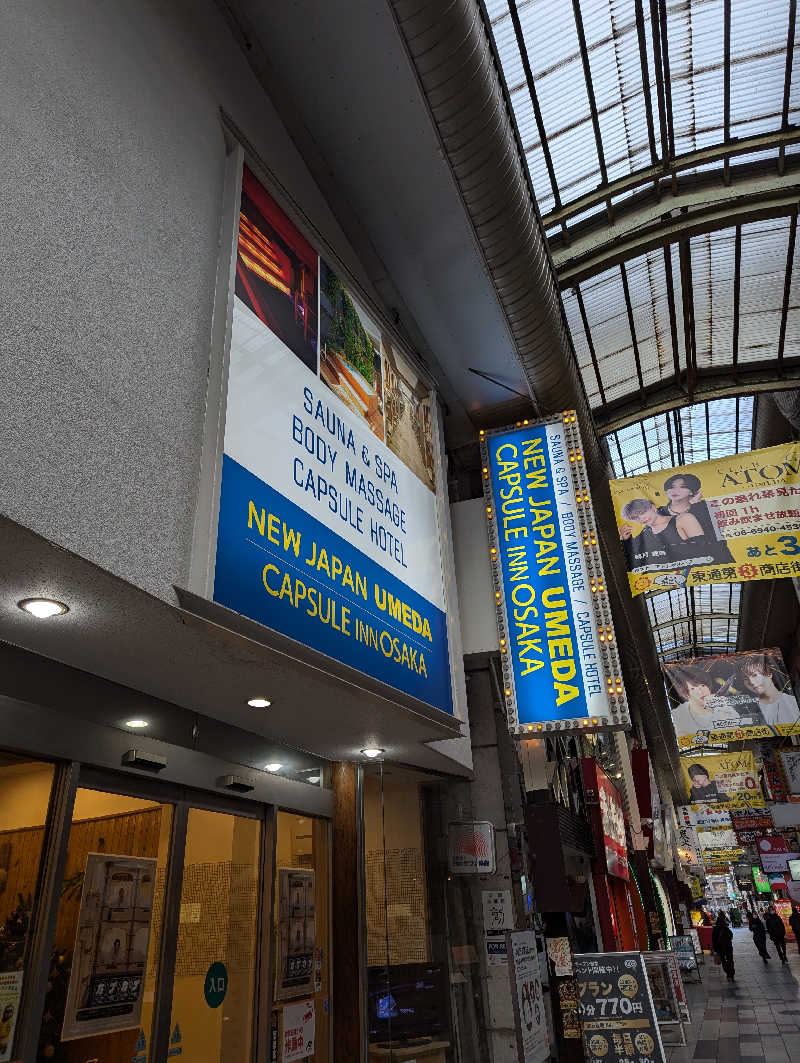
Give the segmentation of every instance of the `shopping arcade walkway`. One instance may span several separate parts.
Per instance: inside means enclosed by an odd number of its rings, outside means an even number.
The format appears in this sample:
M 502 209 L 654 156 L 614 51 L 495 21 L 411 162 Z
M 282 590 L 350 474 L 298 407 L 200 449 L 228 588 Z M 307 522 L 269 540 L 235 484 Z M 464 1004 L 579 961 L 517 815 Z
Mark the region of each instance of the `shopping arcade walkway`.
M 732 1063 L 763 1059 L 767 1063 L 787 1063 L 800 1060 L 800 958 L 796 942 L 787 942 L 788 967 L 781 964 L 772 943 L 768 940 L 769 963 L 765 965 L 755 950 L 750 932 L 746 929 L 733 930 L 736 982 L 728 983 L 720 967 L 714 967 L 708 955 L 701 969 L 703 983 L 686 985 L 692 1021 L 686 1028 L 687 1047 L 666 1048 L 668 1063 Z

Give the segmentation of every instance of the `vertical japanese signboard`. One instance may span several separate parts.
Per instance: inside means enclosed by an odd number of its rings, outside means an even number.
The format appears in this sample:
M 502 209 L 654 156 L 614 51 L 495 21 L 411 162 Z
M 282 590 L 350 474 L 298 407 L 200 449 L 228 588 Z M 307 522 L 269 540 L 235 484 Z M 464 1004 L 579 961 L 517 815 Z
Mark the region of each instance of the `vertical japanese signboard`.
M 507 715 L 512 733 L 609 729 L 630 725 L 587 480 L 583 466 L 582 446 L 573 411 L 555 420 L 521 423 L 515 427 L 481 434 L 485 492 Z
M 641 954 L 636 952 L 577 954 L 573 958 L 579 997 L 584 1046 L 587 1063 L 630 1063 L 631 1058 L 640 1063 L 665 1063 L 665 1056 L 648 977 Z
M 434 399 L 431 389 L 359 302 L 358 296 L 324 260 L 245 166 L 239 216 L 213 592 L 214 601 L 431 706 L 452 714 L 452 692 L 437 499 L 438 468 Z

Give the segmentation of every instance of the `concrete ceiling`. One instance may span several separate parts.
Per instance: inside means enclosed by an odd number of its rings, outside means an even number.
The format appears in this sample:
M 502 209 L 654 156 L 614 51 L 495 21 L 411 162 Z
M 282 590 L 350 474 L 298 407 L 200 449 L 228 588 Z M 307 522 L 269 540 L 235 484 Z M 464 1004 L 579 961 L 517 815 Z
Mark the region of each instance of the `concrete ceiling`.
M 242 41 L 244 52 L 276 102 L 287 127 L 360 257 L 387 309 L 430 366 L 449 408 L 448 441 L 455 446 L 475 433 L 469 417 L 485 418 L 488 409 L 519 401 L 511 391 L 529 396 L 529 390 L 494 289 L 488 277 L 468 219 L 386 0 L 332 0 L 324 5 L 308 0 L 287 4 L 269 4 L 259 0 L 231 0 L 223 5 Z M 497 379 L 499 385 L 470 372 L 471 367 Z
M 124 727 L 124 720 L 141 714 L 155 722 L 149 736 L 178 742 L 187 722 L 176 706 L 241 729 L 239 745 L 251 739 L 266 752 L 262 738 L 326 759 L 353 759 L 367 745 L 383 747 L 389 758 L 432 770 L 459 771 L 458 765 L 426 744 L 456 738 L 462 733 L 458 722 L 418 702 L 389 700 L 386 689 L 324 657 L 276 635 L 268 646 L 269 630 L 223 610 L 217 619 L 172 607 L 8 519 L 0 517 L 0 555 L 15 560 L 0 577 L 0 640 L 118 684 L 123 688 L 86 687 L 86 698 L 94 704 L 60 704 L 57 677 L 38 670 L 38 689 L 29 687 L 18 694 L 112 727 Z M 43 622 L 16 607 L 20 599 L 33 596 L 51 597 L 69 604 L 70 612 Z M 256 694 L 272 699 L 269 709 L 254 710 L 245 703 Z M 227 754 L 247 764 L 253 759 L 233 745 Z M 166 730 L 157 736 L 155 720 Z M 191 595 L 182 600 L 192 606 Z

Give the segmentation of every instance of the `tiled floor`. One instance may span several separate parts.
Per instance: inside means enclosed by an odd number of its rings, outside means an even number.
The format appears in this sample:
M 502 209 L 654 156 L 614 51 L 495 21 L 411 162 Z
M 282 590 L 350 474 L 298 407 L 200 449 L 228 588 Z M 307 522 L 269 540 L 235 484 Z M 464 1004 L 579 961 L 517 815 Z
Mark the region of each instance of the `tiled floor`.
M 787 942 L 788 967 L 781 964 L 770 941 L 767 945 L 771 960 L 766 966 L 755 950 L 748 929 L 734 930 L 735 983 L 728 983 L 720 967 L 714 966 L 707 955 L 701 970 L 703 983 L 686 985 L 692 1023 L 686 1027 L 687 1047 L 665 1048 L 669 1063 L 745 1063 L 750 1060 L 762 1060 L 766 1063 L 800 1063 L 800 958 L 796 942 Z

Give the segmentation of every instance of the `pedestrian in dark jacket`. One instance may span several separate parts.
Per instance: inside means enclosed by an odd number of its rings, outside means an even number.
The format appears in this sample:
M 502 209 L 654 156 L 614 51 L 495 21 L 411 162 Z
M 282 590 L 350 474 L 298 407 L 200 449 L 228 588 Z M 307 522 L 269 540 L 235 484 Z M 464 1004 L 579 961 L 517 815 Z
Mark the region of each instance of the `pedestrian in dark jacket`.
M 733 981 L 735 977 L 735 970 L 732 945 L 733 936 L 724 912 L 720 911 L 712 933 L 712 949 L 720 958 L 722 967 L 729 981 Z
M 767 934 L 765 926 L 762 920 L 756 915 L 749 916 L 749 928 L 752 934 L 754 943 L 757 950 L 766 965 L 769 958 L 766 948 L 766 938 Z
M 789 923 L 795 936 L 798 947 L 798 952 L 800 952 L 800 909 L 795 907 L 789 920 Z
M 783 964 L 787 964 L 785 944 L 785 939 L 786 933 L 784 924 L 779 915 L 775 911 L 771 906 L 765 917 L 765 927 Z

